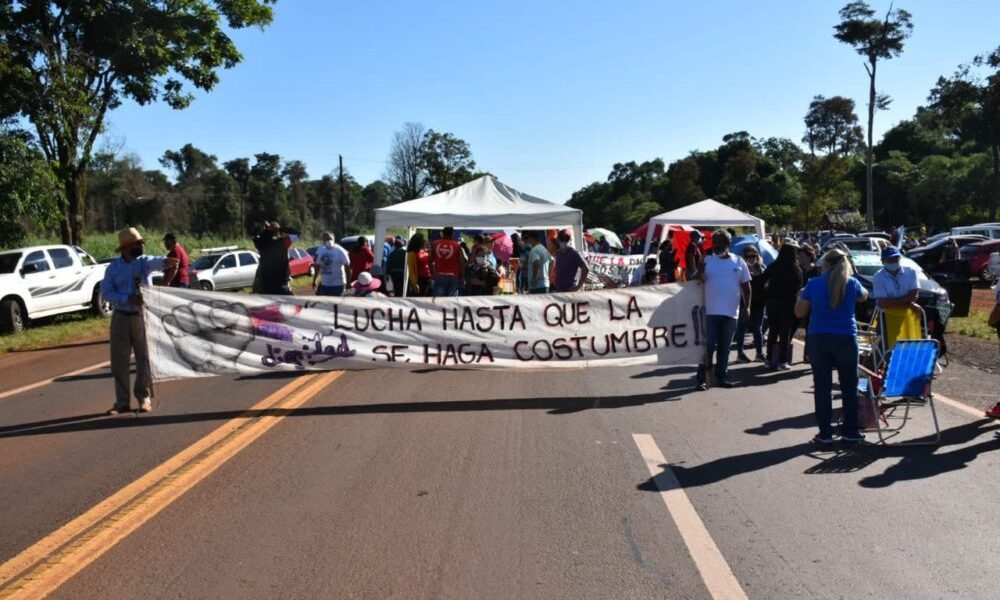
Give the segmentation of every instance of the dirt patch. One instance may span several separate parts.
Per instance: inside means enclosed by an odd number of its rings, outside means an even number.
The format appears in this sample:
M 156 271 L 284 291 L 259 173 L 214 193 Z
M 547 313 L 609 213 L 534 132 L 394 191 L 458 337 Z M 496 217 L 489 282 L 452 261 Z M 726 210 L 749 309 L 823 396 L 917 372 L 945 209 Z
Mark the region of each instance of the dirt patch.
M 986 310 L 991 310 L 995 303 L 995 294 L 993 290 L 988 288 L 976 288 L 972 290 L 971 308 Z
M 948 346 L 948 360 L 962 363 L 990 373 L 1000 374 L 1000 342 L 996 341 L 991 342 L 958 334 L 946 334 L 945 338 Z

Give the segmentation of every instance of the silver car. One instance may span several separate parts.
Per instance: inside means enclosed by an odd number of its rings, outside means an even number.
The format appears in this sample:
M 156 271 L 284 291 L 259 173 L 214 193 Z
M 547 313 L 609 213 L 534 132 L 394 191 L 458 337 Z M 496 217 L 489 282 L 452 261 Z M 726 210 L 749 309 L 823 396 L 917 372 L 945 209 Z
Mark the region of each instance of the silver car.
M 258 252 L 236 249 L 225 251 L 215 251 L 211 249 L 191 264 L 191 287 L 198 287 L 204 290 L 228 290 L 252 287 L 259 260 Z

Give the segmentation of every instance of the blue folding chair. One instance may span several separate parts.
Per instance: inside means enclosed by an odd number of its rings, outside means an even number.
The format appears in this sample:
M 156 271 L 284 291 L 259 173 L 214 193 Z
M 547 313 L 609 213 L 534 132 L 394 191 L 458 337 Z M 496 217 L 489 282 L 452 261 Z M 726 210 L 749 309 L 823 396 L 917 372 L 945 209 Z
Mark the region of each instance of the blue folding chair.
M 931 412 L 935 431 L 934 439 L 923 441 L 898 442 L 893 445 L 935 445 L 940 443 L 941 435 L 932 392 L 932 382 L 939 350 L 938 341 L 931 339 L 921 340 L 900 340 L 896 342 L 889 357 L 888 372 L 881 392 L 871 400 L 876 415 L 880 414 L 879 409 L 880 400 L 899 397 L 901 401 L 884 405 L 881 413 L 886 419 L 886 426 L 883 428 L 882 419 L 876 418 L 876 425 L 880 441 L 884 444 L 888 444 L 887 440 L 899 434 L 910 418 L 910 410 L 911 406 L 924 404 L 920 400 L 925 401 Z M 899 425 L 894 427 L 888 425 L 888 419 L 900 420 Z M 900 418 L 893 413 L 903 407 L 903 414 Z

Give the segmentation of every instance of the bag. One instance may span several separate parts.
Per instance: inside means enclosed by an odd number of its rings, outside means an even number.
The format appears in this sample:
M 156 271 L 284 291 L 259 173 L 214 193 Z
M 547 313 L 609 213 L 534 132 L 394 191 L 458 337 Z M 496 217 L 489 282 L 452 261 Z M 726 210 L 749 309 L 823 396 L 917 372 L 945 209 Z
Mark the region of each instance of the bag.
M 858 407 L 858 429 L 861 431 L 876 430 L 878 415 L 870 396 L 873 392 L 870 385 L 870 380 L 866 379 L 859 380 L 857 399 Z
M 989 315 L 988 319 L 988 323 L 989 327 L 994 328 L 1000 328 L 1000 302 L 998 302 L 993 308 Z

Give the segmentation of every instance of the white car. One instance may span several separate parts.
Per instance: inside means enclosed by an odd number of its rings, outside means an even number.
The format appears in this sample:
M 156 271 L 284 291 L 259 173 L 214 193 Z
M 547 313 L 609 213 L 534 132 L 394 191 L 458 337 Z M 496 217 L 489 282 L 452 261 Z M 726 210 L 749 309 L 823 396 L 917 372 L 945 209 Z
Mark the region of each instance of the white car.
M 845 247 L 850 251 L 863 251 L 880 252 L 884 249 L 891 246 L 891 242 L 881 237 L 875 237 L 858 236 L 854 237 L 836 237 L 829 240 L 823 249 L 824 253 L 835 245 Z
M 192 288 L 199 288 L 205 290 L 225 290 L 252 287 L 259 261 L 259 255 L 256 251 L 238 249 L 234 247 L 202 249 L 203 254 L 191 264 L 190 271 L 191 275 L 190 284 Z
M 110 314 L 110 305 L 104 301 L 100 288 L 107 265 L 98 263 L 93 257 L 78 247 L 62 245 L 50 245 L 29 247 L 0 252 L 0 333 L 8 334 L 20 332 L 30 320 L 64 313 L 86 310 L 92 311 L 95 315 L 106 316 Z

